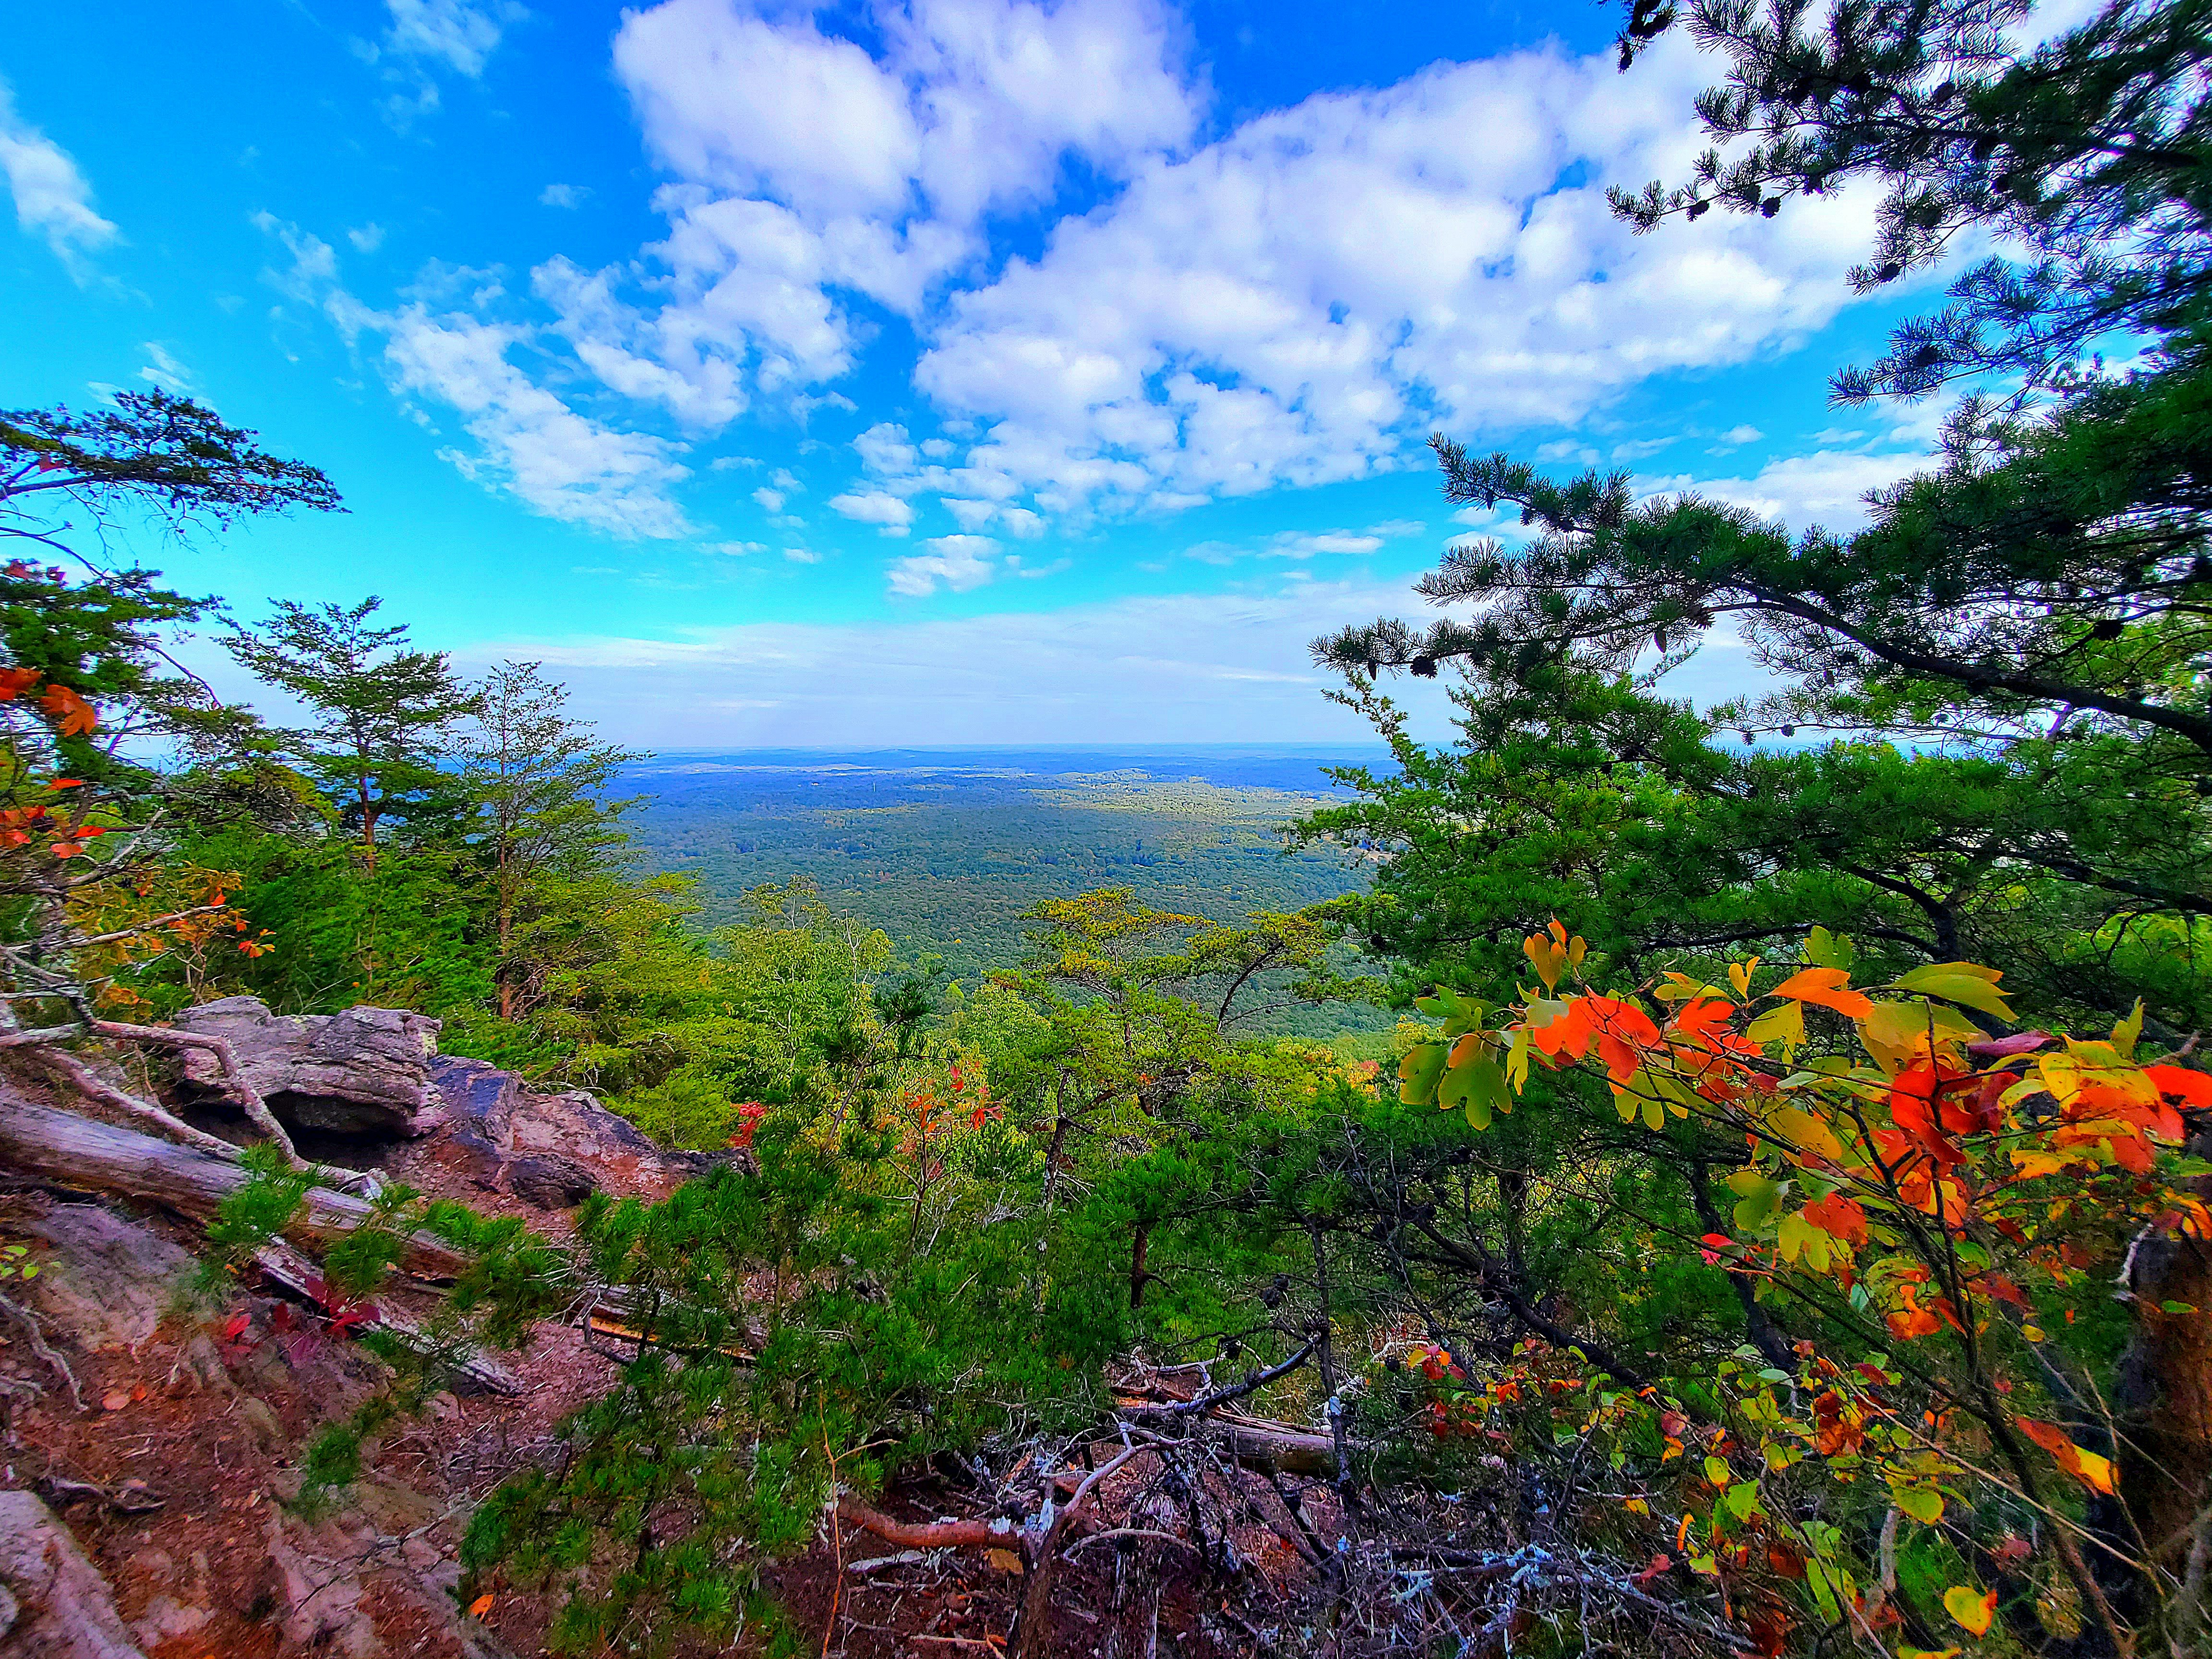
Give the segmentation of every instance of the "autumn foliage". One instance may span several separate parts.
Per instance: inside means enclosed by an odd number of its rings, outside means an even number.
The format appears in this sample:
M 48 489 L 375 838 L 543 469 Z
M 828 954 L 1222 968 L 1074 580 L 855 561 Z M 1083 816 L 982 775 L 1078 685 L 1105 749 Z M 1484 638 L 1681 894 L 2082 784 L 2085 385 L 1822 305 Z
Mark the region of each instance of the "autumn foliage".
M 1420 1004 L 1443 1030 L 1407 1052 L 1399 1071 L 1403 1099 L 1462 1111 L 1479 1130 L 1514 1109 L 1536 1068 L 1601 1070 L 1620 1121 L 1662 1136 L 1689 1119 L 1741 1145 L 1729 1230 L 1679 1242 L 1747 1280 L 1802 1331 L 1787 1370 L 1749 1346 L 1721 1365 L 1699 1415 L 1660 1391 L 1594 1376 L 1573 1410 L 1598 1419 L 1644 1414 L 1688 1476 L 1670 1497 L 1681 1513 L 1665 1554 L 1718 1579 L 1778 1651 L 1793 1610 L 1884 1633 L 1897 1625 L 1811 1494 L 1820 1482 L 1882 1484 L 1894 1516 L 1932 1528 L 1954 1503 L 2003 1496 L 2041 1520 L 2050 1626 L 2112 1615 L 2083 1553 L 2114 1547 L 2092 1504 L 2124 1494 L 2108 1422 L 2073 1423 L 2096 1385 L 2050 1350 L 2038 1292 L 2079 1287 L 2153 1238 L 2212 1239 L 2212 1219 L 2196 1188 L 2207 1167 L 2181 1150 L 2212 1110 L 2212 1076 L 2140 1049 L 2140 1013 L 2097 1038 L 2004 1030 L 2011 1014 L 1997 972 L 1964 962 L 1924 965 L 1881 984 L 1853 985 L 1851 944 L 1816 929 L 1799 964 L 1776 975 L 1756 958 L 1729 963 L 1725 987 L 1672 971 L 1635 990 L 1598 991 L 1584 979 L 1585 945 L 1556 921 L 1524 947 L 1540 984 L 1497 1011 L 1446 990 Z M 1958 1586 L 1944 1601 L 1969 1632 L 1986 1630 L 1996 1593 Z M 1493 1401 L 1522 1382 L 1503 1372 L 1484 1382 Z M 1439 1398 L 1437 1425 L 1462 1420 Z M 1656 1499 L 1639 1493 L 1625 1501 L 1643 1514 Z

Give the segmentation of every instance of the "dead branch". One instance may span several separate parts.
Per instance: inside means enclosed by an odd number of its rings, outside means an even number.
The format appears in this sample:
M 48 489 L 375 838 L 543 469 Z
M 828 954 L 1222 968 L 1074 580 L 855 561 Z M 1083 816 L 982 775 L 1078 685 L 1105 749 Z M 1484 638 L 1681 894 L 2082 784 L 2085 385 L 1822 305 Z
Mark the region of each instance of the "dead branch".
M 842 1522 L 860 1528 L 902 1548 L 931 1549 L 954 1547 L 1014 1547 L 1021 1542 L 1019 1532 L 1007 1521 L 958 1520 L 922 1523 L 902 1522 L 890 1518 L 848 1494 L 839 1494 L 836 1510 Z
M 450 1369 L 486 1391 L 513 1398 L 526 1391 L 523 1383 L 502 1365 L 465 1346 L 440 1340 L 386 1297 L 374 1304 L 374 1312 L 362 1322 L 366 1326 L 384 1329 L 411 1350 Z M 301 1300 L 319 1306 L 327 1299 L 313 1287 L 320 1276 L 314 1263 L 283 1240 L 275 1240 L 255 1252 L 254 1263 L 268 1279 Z
M 107 1084 L 76 1056 L 58 1048 L 40 1046 L 27 1050 L 28 1057 L 59 1078 L 65 1085 L 87 1097 L 158 1127 L 167 1134 L 203 1152 L 234 1163 L 239 1158 L 239 1148 L 187 1123 L 161 1107 Z
M 281 1149 L 294 1168 L 304 1170 L 312 1167 L 301 1159 L 289 1137 L 243 1072 L 228 1040 L 222 1036 L 105 1020 L 94 1020 L 93 1030 L 106 1036 L 165 1046 L 197 1048 L 215 1054 L 219 1062 L 230 1095 L 256 1127 Z

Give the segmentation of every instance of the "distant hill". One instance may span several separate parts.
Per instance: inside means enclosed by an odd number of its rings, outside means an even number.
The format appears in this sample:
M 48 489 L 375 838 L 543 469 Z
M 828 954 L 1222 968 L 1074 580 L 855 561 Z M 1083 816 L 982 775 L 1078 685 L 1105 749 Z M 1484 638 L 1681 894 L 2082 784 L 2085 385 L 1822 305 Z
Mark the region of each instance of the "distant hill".
M 846 752 L 787 750 L 661 756 L 630 769 L 621 787 L 653 798 L 635 825 L 635 840 L 652 866 L 696 877 L 707 924 L 736 918 L 744 892 L 758 884 L 809 877 L 830 902 L 884 927 L 910 958 L 940 956 L 946 975 L 973 983 L 983 970 L 1016 963 L 1023 948 L 1019 915 L 1041 900 L 1103 887 L 1127 887 L 1149 905 L 1232 921 L 1258 910 L 1291 910 L 1365 884 L 1365 873 L 1337 854 L 1288 848 L 1281 827 L 1332 797 L 1323 766 L 1387 763 L 1387 750 L 1242 745 L 1146 750 L 1071 748 Z M 1373 1018 L 1350 1010 L 1293 1023 L 1315 1033 L 1372 1025 Z

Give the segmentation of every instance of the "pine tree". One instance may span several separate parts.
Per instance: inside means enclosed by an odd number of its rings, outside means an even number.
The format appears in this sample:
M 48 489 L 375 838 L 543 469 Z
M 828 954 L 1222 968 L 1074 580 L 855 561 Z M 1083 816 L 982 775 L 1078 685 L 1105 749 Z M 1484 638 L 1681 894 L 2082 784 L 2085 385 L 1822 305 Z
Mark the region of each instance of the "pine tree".
M 307 768 L 336 799 L 343 820 L 358 830 L 367 865 L 375 867 L 380 823 L 453 810 L 454 781 L 440 763 L 442 747 L 455 724 L 474 707 L 471 694 L 453 674 L 446 654 L 410 648 L 407 625 L 376 628 L 370 620 L 382 601 L 373 596 L 352 606 L 275 601 L 273 616 L 258 629 L 234 624 L 224 643 L 240 665 L 307 706 L 313 723 L 288 734 Z
M 538 664 L 507 662 L 492 671 L 474 692 L 473 724 L 458 744 L 463 784 L 483 816 L 480 840 L 491 867 L 501 1018 L 513 1019 L 531 973 L 516 955 L 517 919 L 533 890 L 549 878 L 587 877 L 604 869 L 625 840 L 617 820 L 639 798 L 609 801 L 605 793 L 617 770 L 640 756 L 593 738 L 591 726 L 567 714 L 567 688 L 543 678 Z

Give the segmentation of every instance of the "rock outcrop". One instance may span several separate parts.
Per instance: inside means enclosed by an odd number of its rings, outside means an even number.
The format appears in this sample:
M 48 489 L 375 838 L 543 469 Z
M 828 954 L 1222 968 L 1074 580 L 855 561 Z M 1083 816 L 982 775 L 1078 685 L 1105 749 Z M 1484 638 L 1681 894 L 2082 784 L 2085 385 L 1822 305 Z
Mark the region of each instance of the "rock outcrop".
M 0 1492 L 0 1651 L 25 1659 L 145 1659 L 118 1614 L 109 1583 L 79 1547 L 73 1535 L 34 1493 L 19 1490 Z
M 356 1136 L 413 1137 L 430 1133 L 444 1121 L 443 1103 L 429 1076 L 441 1021 L 406 1011 L 359 1007 L 327 1016 L 276 1016 L 257 998 L 238 995 L 182 1012 L 174 1022 L 178 1029 L 226 1039 L 245 1076 L 288 1127 Z M 221 1065 L 214 1054 L 190 1049 L 185 1056 L 182 1079 L 189 1090 L 210 1098 L 222 1096 Z
M 594 1190 L 657 1199 L 708 1166 L 698 1155 L 667 1152 L 583 1090 L 537 1091 L 489 1062 L 436 1053 L 440 1021 L 408 1012 L 362 1007 L 328 1016 L 278 1016 L 252 997 L 233 997 L 185 1011 L 175 1022 L 179 1029 L 226 1038 L 243 1073 L 289 1128 L 342 1137 L 402 1179 L 449 1176 L 446 1184 L 508 1195 L 540 1210 L 571 1208 Z M 219 1060 L 212 1053 L 190 1049 L 182 1062 L 185 1101 L 220 1118 L 227 1109 Z M 356 1163 L 354 1153 L 324 1147 L 320 1154 Z
M 409 1164 L 439 1167 L 485 1190 L 501 1191 L 539 1209 L 568 1209 L 599 1188 L 623 1196 L 660 1197 L 706 1167 L 707 1160 L 693 1154 L 665 1151 L 584 1090 L 532 1091 L 511 1074 L 480 1060 L 435 1055 L 428 1067 L 444 1109 L 444 1126 L 407 1155 Z

